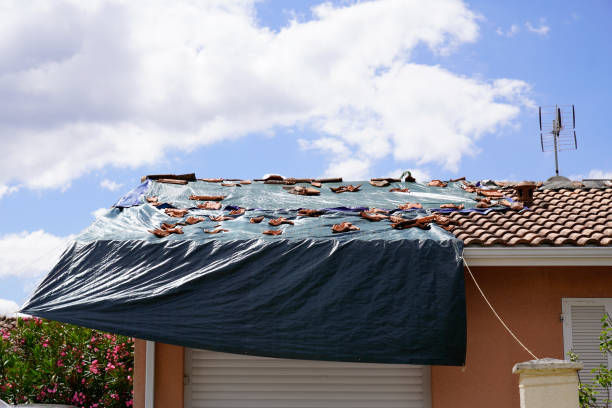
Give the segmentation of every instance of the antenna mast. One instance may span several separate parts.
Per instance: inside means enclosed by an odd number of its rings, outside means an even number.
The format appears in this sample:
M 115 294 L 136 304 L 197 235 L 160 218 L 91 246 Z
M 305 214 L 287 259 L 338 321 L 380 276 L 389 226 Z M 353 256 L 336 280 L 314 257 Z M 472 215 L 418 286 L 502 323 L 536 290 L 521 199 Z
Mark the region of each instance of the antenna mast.
M 556 105 L 554 106 L 543 106 L 539 108 L 540 135 L 542 151 L 545 152 L 554 150 L 555 156 L 555 174 L 559 177 L 559 171 L 558 152 L 564 150 L 577 150 L 577 142 L 575 130 L 575 112 L 574 105 L 566 105 L 562 106 Z

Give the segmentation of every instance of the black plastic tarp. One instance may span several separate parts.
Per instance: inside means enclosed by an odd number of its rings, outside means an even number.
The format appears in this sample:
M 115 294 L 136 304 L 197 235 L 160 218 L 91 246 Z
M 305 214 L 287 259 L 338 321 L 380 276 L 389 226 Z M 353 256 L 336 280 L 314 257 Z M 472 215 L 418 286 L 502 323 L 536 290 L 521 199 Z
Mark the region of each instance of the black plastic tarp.
M 286 186 L 255 182 L 242 185 L 196 181 L 180 186 L 147 180 L 84 230 L 22 308 L 23 313 L 160 342 L 219 351 L 276 357 L 321 360 L 454 365 L 464 364 L 466 337 L 465 300 L 462 261 L 462 242 L 434 222 L 426 228 L 393 229 L 389 219 L 374 223 L 360 214 L 371 207 L 406 220 L 426 216 L 445 203 L 463 204 L 467 211 L 477 211 L 475 197 L 455 181 L 444 188 L 415 183 L 395 183 L 389 188 L 375 187 L 366 182 L 352 182 L 361 186 L 358 191 L 338 194 L 331 190 L 341 183 L 321 186 L 319 196 L 292 195 Z M 181 225 L 181 232 L 160 238 L 150 232 L 164 223 Z M 213 209 L 202 208 L 200 196 L 222 196 L 222 204 Z M 347 221 L 360 229 L 342 233 L 332 233 L 332 225 Z M 320 209 L 318 218 L 300 215 L 299 208 Z M 423 208 L 402 209 L 401 203 L 419 202 Z M 277 227 L 269 223 L 280 216 L 289 221 Z M 182 209 L 185 213 L 177 216 L 169 213 L 168 208 Z M 263 235 L 270 228 L 282 235 Z M 187 222 L 190 216 L 198 221 L 194 225 Z M 220 226 L 223 232 L 209 233 Z M 261 218 L 259 223 L 251 222 L 255 216 Z
M 21 311 L 37 316 L 156 341 L 218 351 L 287 358 L 363 362 L 459 365 L 465 363 L 466 323 L 461 241 L 452 238 L 447 240 L 291 240 L 177 241 L 154 242 L 138 241 L 98 241 L 73 245 L 39 286 Z

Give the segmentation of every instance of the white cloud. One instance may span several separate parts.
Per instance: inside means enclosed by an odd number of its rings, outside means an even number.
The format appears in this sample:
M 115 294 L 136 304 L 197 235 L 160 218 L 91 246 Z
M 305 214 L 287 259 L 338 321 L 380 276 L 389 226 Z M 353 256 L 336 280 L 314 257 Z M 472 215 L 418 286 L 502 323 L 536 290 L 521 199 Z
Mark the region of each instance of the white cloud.
M 396 160 L 436 164 L 455 170 L 463 156 L 474 152 L 476 139 L 511 123 L 528 100 L 529 86 L 521 81 L 472 79 L 435 66 L 411 63 L 411 50 L 423 44 L 436 54 L 449 54 L 465 43 L 477 41 L 479 17 L 460 0 L 389 0 L 358 2 L 336 7 L 326 2 L 313 9 L 313 20 L 294 21 L 277 32 L 258 26 L 253 0 L 172 1 L 60 0 L 54 2 L 6 0 L 0 15 L 0 143 L 0 184 L 22 183 L 30 188 L 66 188 L 74 178 L 106 166 L 137 167 L 160 160 L 171 149 L 185 150 L 270 129 L 297 126 L 309 127 L 321 133 L 321 139 L 301 144 L 305 148 L 331 149 L 335 153 L 348 149 L 347 160 L 330 157 L 327 172 L 345 170 L 354 175 L 368 175 L 370 165 L 391 155 Z
M 0 316 L 8 316 L 12 317 L 17 315 L 17 311 L 19 310 L 19 306 L 16 302 L 9 300 L 4 299 L 0 299 Z
M 103 216 L 107 214 L 110 210 L 107 208 L 100 208 L 99 209 L 92 211 L 92 213 L 91 214 L 95 217 L 93 218 L 98 218 Z
M 612 171 L 605 171 L 594 169 L 589 172 L 589 174 L 587 178 L 592 179 L 607 179 L 612 180 Z
M 518 25 L 514 24 L 512 24 L 509 29 L 505 31 L 500 27 L 496 28 L 496 33 L 501 36 L 510 37 L 512 37 L 520 31 L 520 29 Z
M 32 278 L 39 277 L 50 271 L 51 268 L 55 265 L 68 242 L 73 239 L 73 236 L 63 237 L 59 237 L 48 233 L 42 230 L 9 234 L 0 236 L 0 278 L 9 276 L 13 276 L 21 278 Z
M 369 172 L 371 163 L 367 160 L 351 158 L 333 161 L 325 171 L 325 177 L 341 177 L 345 180 L 349 181 L 350 180 L 368 180 L 371 176 Z
M 540 22 L 540 26 L 537 27 L 533 25 L 529 22 L 526 22 L 525 25 L 528 30 L 529 31 L 542 36 L 547 35 L 550 30 L 549 26 L 545 24 L 545 20 L 541 18 Z
M 110 191 L 115 191 L 122 187 L 124 185 L 107 179 L 105 179 L 100 182 L 100 187 L 103 188 L 107 189 Z
M 15 186 L 11 186 L 5 185 L 0 184 L 0 198 L 4 197 L 3 196 L 12 194 L 18 191 L 19 187 Z
M 340 140 L 332 138 L 321 138 L 313 141 L 301 139 L 297 140 L 300 147 L 305 150 L 317 149 L 333 155 L 342 155 L 350 153 L 350 151 L 346 145 Z
M 612 180 L 612 171 L 604 171 L 597 169 L 591 169 L 586 177 L 583 173 L 577 174 L 573 174 L 569 176 L 570 179 L 579 181 L 585 179 L 597 179 Z

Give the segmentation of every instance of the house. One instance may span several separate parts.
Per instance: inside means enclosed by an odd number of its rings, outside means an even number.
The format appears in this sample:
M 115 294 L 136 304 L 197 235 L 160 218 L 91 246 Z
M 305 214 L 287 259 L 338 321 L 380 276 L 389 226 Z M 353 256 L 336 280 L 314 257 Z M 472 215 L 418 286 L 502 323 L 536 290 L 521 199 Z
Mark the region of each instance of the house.
M 354 208 L 390 208 L 392 203 L 418 200 L 426 210 L 445 214 L 439 225 L 415 225 L 409 208 L 397 214 L 410 216 L 396 225 L 415 227 L 391 231 L 415 242 L 437 241 L 420 253 L 412 248 L 391 249 L 403 240 L 390 239 L 381 246 L 395 255 L 382 269 L 372 269 L 375 241 L 360 246 L 354 261 L 346 260 L 358 280 L 362 262 L 366 273 L 377 276 L 405 261 L 396 254 L 430 263 L 432 272 L 418 275 L 420 280 L 431 276 L 436 300 L 419 290 L 402 297 L 403 287 L 391 300 L 411 309 L 417 321 L 404 321 L 420 329 L 398 348 L 391 337 L 377 343 L 376 350 L 368 350 L 362 332 L 356 332 L 355 343 L 369 362 L 356 362 L 352 345 L 321 343 L 323 358 L 295 358 L 313 352 L 303 343 L 299 352 L 283 348 L 287 345 L 264 332 L 263 353 L 242 353 L 222 329 L 213 333 L 220 339 L 206 339 L 217 351 L 203 350 L 187 338 L 190 327 L 178 313 L 172 323 L 147 301 L 147 282 L 133 278 L 129 300 L 117 299 L 114 290 L 123 283 L 116 260 L 138 254 L 127 267 L 136 276 L 144 260 L 136 250 L 144 245 L 132 241 L 109 245 L 104 239 L 122 233 L 127 240 L 138 238 L 138 231 L 114 229 L 126 218 L 140 232 L 147 222 L 167 221 L 159 213 L 165 208 L 161 195 L 154 200 L 150 186 L 140 188 L 153 204 L 113 215 L 111 233 L 100 224 L 83 233 L 84 238 L 102 238 L 85 246 L 87 254 L 80 253 L 79 262 L 87 256 L 105 263 L 91 275 L 100 274 L 95 295 L 61 295 L 57 283 L 64 271 L 83 272 L 73 257 L 66 256 L 37 290 L 24 312 L 108 330 L 112 328 L 136 332 L 139 322 L 124 314 L 107 324 L 105 314 L 120 313 L 126 306 L 152 308 L 147 321 L 157 339 L 170 338 L 170 342 L 135 340 L 135 406 L 180 407 L 343 407 L 518 407 L 518 384 L 510 369 L 517 362 L 544 357 L 563 358 L 570 348 L 585 357 L 584 379 L 588 377 L 587 369 L 603 361 L 596 351 L 599 320 L 604 312 L 612 313 L 612 185 L 606 181 L 571 182 L 559 180 L 543 185 L 505 183 L 450 183 L 445 187 L 386 181 L 392 185 L 379 188 L 374 184 L 336 196 L 320 188 L 326 200 L 352 200 L 351 223 L 362 228 L 357 234 L 388 234 L 389 221 L 371 222 Z M 183 275 L 175 282 L 182 266 L 175 262 L 161 272 L 157 300 L 166 301 L 185 298 L 182 284 L 198 285 L 202 276 Z M 331 235 L 330 224 L 345 220 L 336 207 L 319 221 L 284 227 L 286 236 L 314 231 L 342 243 L 343 235 Z M 226 180 L 211 190 L 215 193 L 233 190 L 232 208 L 222 209 L 212 204 L 203 205 L 239 213 L 243 207 L 259 208 L 243 201 L 250 185 Z M 279 179 L 265 187 L 281 205 L 285 198 L 305 200 L 300 182 Z M 196 184 L 167 175 L 153 184 L 154 192 L 201 193 Z M 283 248 L 284 258 L 268 259 L 266 265 L 276 265 L 292 258 L 291 268 L 307 268 L 312 261 L 302 247 Z M 156 232 L 169 242 L 146 254 L 162 266 L 164 258 L 158 248 L 176 248 L 181 236 L 166 232 L 177 227 L 173 225 Z M 452 278 L 457 264 L 462 278 L 460 290 L 440 291 L 441 276 Z M 476 281 L 495 310 L 524 346 L 518 343 L 499 322 L 476 287 Z M 426 314 L 418 304 L 430 306 L 440 300 L 449 313 Z M 464 244 L 463 259 L 469 269 L 463 270 L 460 247 L 456 261 L 450 254 L 455 238 Z M 163 330 L 170 324 L 187 334 L 182 344 Z M 351 300 L 356 308 L 343 319 L 367 312 L 367 302 Z M 222 251 L 236 241 L 223 237 L 210 251 Z M 241 234 L 250 237 L 264 229 L 244 223 Z M 297 330 L 305 329 L 304 336 L 311 336 L 309 322 L 291 322 Z M 87 308 L 97 301 L 102 309 L 91 308 L 83 318 L 75 307 Z M 394 315 L 379 315 L 392 333 Z M 372 297 L 384 282 L 384 276 L 369 287 Z M 200 247 L 192 246 L 181 255 L 193 257 Z M 233 247 L 231 253 L 249 254 L 250 249 Z M 118 277 L 109 283 L 104 271 L 113 271 Z M 137 210 L 150 215 L 142 226 Z M 430 346 L 443 357 L 436 365 Z M 477 194 L 490 200 L 477 207 Z M 340 361 L 325 353 L 331 350 L 341 356 Z M 395 361 L 390 349 L 404 354 Z M 401 364 L 421 359 L 429 364 Z M 297 301 L 308 303 L 309 298 L 296 295 Z M 251 347 L 251 338 L 244 338 L 244 347 Z M 111 245 L 115 257 L 105 257 Z M 255 201 L 266 196 L 257 190 Z M 328 337 L 336 338 L 332 325 Z M 185 226 L 184 235 L 195 234 Z M 448 320 L 457 320 L 460 324 L 452 326 Z M 258 332 L 251 333 L 256 344 Z M 466 359 L 456 360 L 457 352 Z M 388 192 L 388 186 L 401 191 Z M 432 331 L 445 335 L 432 337 Z M 223 319 L 212 322 L 222 326 Z M 413 341 L 420 347 L 409 348 Z

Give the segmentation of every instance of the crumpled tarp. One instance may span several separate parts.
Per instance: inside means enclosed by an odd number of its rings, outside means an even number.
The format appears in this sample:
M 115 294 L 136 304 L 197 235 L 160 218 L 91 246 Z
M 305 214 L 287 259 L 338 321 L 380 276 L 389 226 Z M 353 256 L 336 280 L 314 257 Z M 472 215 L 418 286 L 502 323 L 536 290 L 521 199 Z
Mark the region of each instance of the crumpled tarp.
M 358 213 L 369 207 L 390 210 L 407 218 L 423 217 L 435 209 L 442 213 L 455 211 L 451 209 L 438 210 L 441 204 L 463 204 L 466 212 L 472 211 L 485 212 L 506 208 L 501 206 L 487 209 L 476 208 L 475 194 L 464 191 L 459 182 L 451 183 L 445 188 L 431 187 L 418 183 L 397 183 L 385 188 L 370 186 L 367 181 L 323 184 L 320 196 L 305 196 L 290 194 L 280 185 L 257 183 L 240 187 L 224 187 L 219 184 L 199 181 L 183 185 L 168 184 L 153 182 L 144 195 L 157 198 L 164 205 L 157 207 L 149 203 L 128 208 L 114 208 L 105 215 L 96 219 L 92 225 L 76 238 L 78 242 L 92 242 L 98 240 L 143 240 L 154 242 L 161 240 L 148 232 L 163 223 L 176 223 L 184 219 L 170 217 L 164 212 L 165 208 L 190 208 L 188 216 L 205 217 L 205 222 L 182 227 L 184 235 L 173 234 L 163 240 L 193 240 L 199 242 L 214 240 L 232 241 L 238 239 L 324 239 L 345 240 L 360 239 L 364 240 L 381 239 L 448 239 L 451 235 L 434 224 L 429 231 L 416 228 L 399 231 L 391 229 L 388 222 L 371 222 L 360 217 Z M 225 196 L 220 210 L 201 210 L 195 206 L 202 201 L 188 200 L 191 195 Z M 345 234 L 334 234 L 331 230 L 332 225 L 348 220 L 362 230 Z M 239 207 L 247 208 L 245 214 L 232 220 L 221 222 L 210 220 L 209 216 L 228 215 L 229 210 Z M 333 193 L 329 188 L 350 184 L 363 184 L 359 192 Z M 326 214 L 321 217 L 297 217 L 297 210 L 301 208 L 324 210 Z M 295 225 L 285 225 L 275 228 L 269 226 L 267 221 L 282 216 L 293 221 Z M 417 202 L 423 205 L 423 210 L 396 211 L 398 206 L 407 202 Z M 261 232 L 268 229 L 284 230 L 281 236 L 264 236 Z M 206 229 L 213 230 L 218 225 L 229 232 L 211 235 L 202 232 Z M 265 219 L 261 224 L 251 224 L 248 219 L 263 215 Z M 389 192 L 390 187 L 409 188 L 409 193 Z
M 152 181 L 147 179 L 135 188 L 127 193 L 118 200 L 114 207 L 119 208 L 126 208 L 136 206 L 143 204 L 143 196 L 147 192 Z
M 240 187 L 227 187 L 199 181 L 185 186 L 151 183 L 145 194 L 178 208 L 194 208 L 195 202 L 187 198 L 192 194 L 228 195 L 222 206 L 249 208 L 246 214 L 221 224 L 231 232 L 209 236 L 201 231 L 219 223 L 210 220 L 183 227 L 185 233 L 160 239 L 146 231 L 164 222 L 177 222 L 150 203 L 111 211 L 81 234 L 21 309 L 23 313 L 150 340 L 210 350 L 285 358 L 362 362 L 461 365 L 465 357 L 466 333 L 465 299 L 462 260 L 462 242 L 433 223 L 430 229 L 392 230 L 388 222 L 371 222 L 358 217 L 357 207 L 397 208 L 397 204 L 415 200 L 432 209 L 445 202 L 473 204 L 472 195 L 458 188 L 435 188 L 409 183 L 412 193 L 390 193 L 388 189 L 364 185 L 361 192 L 334 194 L 324 184 L 321 196 L 309 197 L 289 194 L 278 185 L 253 184 Z M 282 236 L 267 237 L 260 232 L 271 228 L 265 222 L 280 215 L 293 219 L 296 225 L 282 225 Z M 331 225 L 347 219 L 362 230 L 332 235 Z M 297 217 L 297 208 L 329 209 L 321 218 Z M 188 215 L 228 214 L 225 209 L 215 211 L 192 209 Z M 250 224 L 249 217 L 262 214 L 268 218 L 260 224 Z M 402 213 L 406 218 L 426 215 L 420 210 Z

